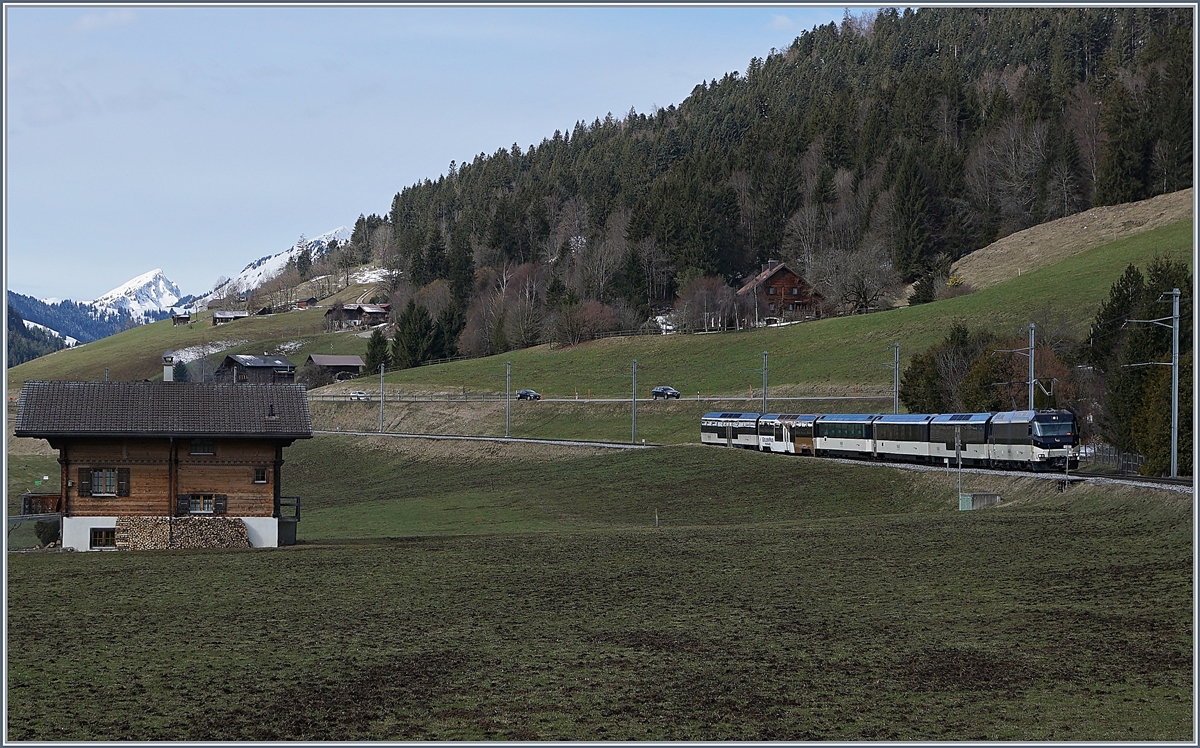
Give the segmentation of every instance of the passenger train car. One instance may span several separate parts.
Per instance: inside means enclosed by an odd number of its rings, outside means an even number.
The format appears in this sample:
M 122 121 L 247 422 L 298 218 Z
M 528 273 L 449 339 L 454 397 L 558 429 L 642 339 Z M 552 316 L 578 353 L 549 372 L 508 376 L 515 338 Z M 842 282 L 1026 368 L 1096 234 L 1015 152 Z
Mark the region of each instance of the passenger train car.
M 1073 413 L 1063 410 L 1031 410 L 994 413 L 929 414 L 806 414 L 708 413 L 701 418 L 701 443 L 774 452 L 866 458 L 927 463 L 956 464 L 960 454 L 963 465 L 1041 470 L 1076 468 L 1079 460 L 1078 433 Z

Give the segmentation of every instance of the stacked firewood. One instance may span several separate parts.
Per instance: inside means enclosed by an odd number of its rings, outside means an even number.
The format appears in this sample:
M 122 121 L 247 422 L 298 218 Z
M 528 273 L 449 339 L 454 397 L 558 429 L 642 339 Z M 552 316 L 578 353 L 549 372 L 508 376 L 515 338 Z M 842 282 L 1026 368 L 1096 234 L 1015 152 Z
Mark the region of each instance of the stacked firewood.
M 154 517 L 118 517 L 115 537 L 117 548 L 127 550 L 155 550 L 171 548 L 251 548 L 246 526 L 241 519 L 226 517 L 186 517 L 176 518 Z

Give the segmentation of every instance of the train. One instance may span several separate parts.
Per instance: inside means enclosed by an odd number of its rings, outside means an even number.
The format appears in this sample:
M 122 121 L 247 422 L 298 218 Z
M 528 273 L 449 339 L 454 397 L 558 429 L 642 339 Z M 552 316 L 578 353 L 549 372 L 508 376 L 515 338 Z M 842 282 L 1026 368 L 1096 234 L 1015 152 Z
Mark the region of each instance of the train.
M 960 456 L 963 466 L 1044 471 L 1075 469 L 1079 463 L 1078 427 L 1075 415 L 1069 410 L 1029 410 L 987 413 L 917 414 L 777 414 L 710 412 L 701 417 L 701 443 L 797 455 L 830 456 L 951 465 L 957 465 Z

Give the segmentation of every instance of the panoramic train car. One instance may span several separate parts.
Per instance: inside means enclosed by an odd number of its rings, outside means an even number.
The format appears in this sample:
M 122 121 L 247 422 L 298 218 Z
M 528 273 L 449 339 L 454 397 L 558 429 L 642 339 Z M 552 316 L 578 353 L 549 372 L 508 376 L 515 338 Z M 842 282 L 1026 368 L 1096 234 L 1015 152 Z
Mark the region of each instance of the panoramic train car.
M 815 455 L 868 456 L 873 455 L 873 437 L 872 422 L 881 416 L 874 414 L 835 414 L 819 416 L 815 422 L 813 441 Z
M 759 420 L 758 427 L 760 449 L 767 451 L 794 454 L 813 454 L 813 427 L 817 416 L 809 414 L 766 414 Z
M 928 461 L 930 454 L 930 423 L 934 416 L 919 414 L 880 415 L 872 422 L 875 454 L 881 458 L 918 461 Z
M 990 462 L 989 442 L 991 413 L 961 413 L 959 414 L 943 414 L 932 417 L 929 430 L 929 453 L 932 460 L 949 466 L 957 464 L 954 432 L 958 431 L 963 465 L 989 466 Z
M 950 464 L 956 463 L 956 433 L 964 465 L 1039 470 L 1075 469 L 1079 463 L 1078 433 L 1074 415 L 1065 409 L 993 413 L 927 414 L 847 414 L 809 415 L 708 412 L 701 419 L 701 443 L 783 453 L 822 455 Z
M 991 459 L 994 466 L 1029 468 L 1036 470 L 1059 469 L 1078 466 L 1078 451 L 1075 445 L 1078 432 L 1073 414 L 1068 411 L 1034 411 L 1028 410 L 996 413 L 992 416 L 990 424 Z
M 704 415 L 701 420 L 701 441 L 705 444 L 758 449 L 759 443 L 757 424 L 761 414 L 751 413 L 710 412 Z

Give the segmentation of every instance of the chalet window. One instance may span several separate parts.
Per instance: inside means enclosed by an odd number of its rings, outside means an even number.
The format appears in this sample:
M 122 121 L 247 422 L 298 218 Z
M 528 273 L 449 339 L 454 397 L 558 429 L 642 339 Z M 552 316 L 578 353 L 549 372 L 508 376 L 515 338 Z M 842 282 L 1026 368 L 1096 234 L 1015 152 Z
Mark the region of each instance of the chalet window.
M 773 296 L 776 292 L 778 290 L 774 287 L 768 287 L 768 294 Z
M 182 494 L 177 497 L 177 515 L 182 516 L 198 514 L 205 514 L 224 515 L 227 511 L 228 497 L 224 494 Z
M 190 454 L 195 455 L 210 455 L 215 454 L 213 440 L 209 439 L 190 440 Z
M 90 533 L 90 548 L 116 548 L 115 536 L 116 528 L 91 528 Z
M 267 469 L 263 468 L 254 468 L 254 483 L 259 484 L 263 484 L 267 483 Z
M 80 468 L 79 475 L 78 495 L 82 497 L 87 496 L 129 496 L 129 468 Z
M 798 288 L 793 286 L 790 290 L 790 294 L 794 296 L 798 295 Z

